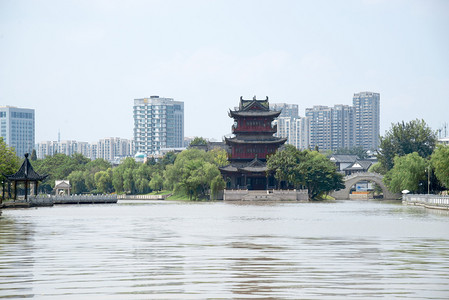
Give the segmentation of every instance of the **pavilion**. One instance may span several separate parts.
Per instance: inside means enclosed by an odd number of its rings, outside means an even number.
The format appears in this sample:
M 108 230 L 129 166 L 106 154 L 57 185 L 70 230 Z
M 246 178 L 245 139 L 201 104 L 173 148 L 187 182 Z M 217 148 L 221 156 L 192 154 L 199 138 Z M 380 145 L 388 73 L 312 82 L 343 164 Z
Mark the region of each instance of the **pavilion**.
M 28 192 L 31 187 L 30 185 L 34 182 L 34 193 L 37 197 L 38 185 L 39 181 L 43 180 L 49 175 L 40 175 L 36 172 L 34 170 L 28 158 L 29 154 L 27 152 L 25 155 L 25 159 L 22 165 L 18 171 L 14 174 L 10 175 L 5 175 L 6 179 L 8 182 L 8 192 L 10 197 L 11 182 L 14 186 L 14 195 L 13 199 L 17 201 L 17 188 L 18 184 L 23 183 L 24 185 L 24 193 L 25 201 L 29 200 L 28 199 Z

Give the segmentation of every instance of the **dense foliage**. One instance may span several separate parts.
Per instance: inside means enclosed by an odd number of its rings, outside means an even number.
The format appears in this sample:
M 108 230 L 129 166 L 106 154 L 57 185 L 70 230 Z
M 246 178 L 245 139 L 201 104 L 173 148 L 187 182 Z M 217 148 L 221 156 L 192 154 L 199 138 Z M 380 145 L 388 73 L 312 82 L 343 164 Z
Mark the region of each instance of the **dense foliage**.
M 420 156 L 417 152 L 413 152 L 404 156 L 396 156 L 394 159 L 394 167 L 385 175 L 384 180 L 390 192 L 399 193 L 404 190 L 408 190 L 414 193 L 419 192 L 423 192 L 425 182 L 427 182 L 426 172 L 427 164 L 426 160 Z M 427 189 L 427 185 L 425 185 L 425 189 Z
M 5 178 L 3 174 L 9 175 L 12 174 L 16 173 L 18 169 L 20 166 L 20 161 L 18 157 L 17 157 L 13 148 L 7 146 L 2 137 L 0 137 L 0 181 L 3 181 Z
M 344 188 L 343 175 L 337 172 L 336 166 L 325 156 L 316 151 L 305 150 L 301 151 L 290 145 L 286 145 L 283 149 L 278 151 L 267 159 L 267 172 L 272 172 L 280 185 L 284 182 L 289 186 L 297 188 L 304 187 L 308 189 L 309 199 L 316 199 L 331 191 Z
M 434 172 L 437 178 L 441 183 L 441 184 L 447 188 L 449 188 L 449 146 L 438 145 L 431 157 L 431 164 L 434 170 Z
M 40 192 L 51 193 L 56 180 L 68 179 L 72 187 L 72 193 L 78 194 L 87 193 L 111 193 L 144 194 L 154 191 L 160 191 L 164 188 L 189 197 L 194 200 L 200 199 L 215 198 L 218 192 L 223 189 L 225 184 L 217 167 L 228 164 L 225 150 L 215 149 L 209 152 L 197 149 L 188 149 L 177 155 L 172 151 L 159 160 L 150 159 L 145 163 L 136 162 L 132 157 L 126 158 L 120 165 L 113 167 L 107 160 L 99 159 L 92 161 L 79 154 L 68 156 L 64 154 L 57 154 L 33 162 L 33 166 L 38 173 L 51 175 L 40 185 Z M 17 163 L 10 168 L 10 173 L 17 170 Z
M 403 156 L 415 152 L 420 156 L 427 159 L 432 153 L 437 142 L 436 133 L 432 131 L 430 127 L 426 124 L 424 120 L 416 120 L 418 119 L 405 123 L 403 120 L 401 123 L 393 124 L 390 130 L 386 134 L 385 136 L 380 138 L 380 150 L 378 154 L 378 159 L 381 164 L 384 173 L 392 169 L 394 165 L 394 160 L 395 156 Z
M 196 200 L 206 198 L 211 187 L 215 189 L 215 193 L 217 188 L 224 187 L 224 182 L 218 168 L 220 161 L 219 155 L 223 153 L 219 151 L 213 152 L 214 151 L 208 152 L 193 148 L 184 151 L 177 155 L 176 159 L 173 165 L 167 165 L 164 175 L 165 179 L 164 186 L 168 189 L 172 190 L 176 193 L 181 193 L 187 196 L 192 200 Z

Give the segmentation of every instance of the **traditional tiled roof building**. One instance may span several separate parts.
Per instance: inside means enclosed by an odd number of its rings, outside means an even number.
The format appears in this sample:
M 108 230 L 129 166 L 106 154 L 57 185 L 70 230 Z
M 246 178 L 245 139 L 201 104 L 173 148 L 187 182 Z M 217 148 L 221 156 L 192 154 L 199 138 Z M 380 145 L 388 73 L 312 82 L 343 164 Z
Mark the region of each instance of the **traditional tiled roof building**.
M 229 116 L 235 120 L 232 129 L 234 136 L 230 138 L 225 138 L 225 143 L 230 147 L 229 156 L 230 164 L 220 169 L 223 176 L 227 184 L 227 189 L 239 189 L 262 190 L 275 185 L 274 178 L 266 176 L 266 164 L 267 156 L 276 152 L 277 149 L 286 142 L 286 138 L 281 138 L 273 136 L 278 127 L 272 125 L 273 120 L 279 116 L 280 111 L 270 111 L 268 97 L 264 100 L 256 100 L 255 96 L 252 100 L 245 100 L 240 96 L 240 104 L 238 109 L 229 111 Z
M 10 175 L 5 175 L 8 182 L 8 192 L 10 195 L 10 183 L 14 183 L 14 200 L 18 199 L 17 198 L 17 183 L 24 183 L 24 197 L 27 201 L 29 188 L 31 183 L 34 183 L 34 194 L 37 195 L 38 186 L 38 182 L 43 180 L 49 175 L 40 175 L 36 172 L 34 170 L 28 158 L 29 154 L 26 152 L 24 161 L 22 165 L 18 171 L 14 174 Z

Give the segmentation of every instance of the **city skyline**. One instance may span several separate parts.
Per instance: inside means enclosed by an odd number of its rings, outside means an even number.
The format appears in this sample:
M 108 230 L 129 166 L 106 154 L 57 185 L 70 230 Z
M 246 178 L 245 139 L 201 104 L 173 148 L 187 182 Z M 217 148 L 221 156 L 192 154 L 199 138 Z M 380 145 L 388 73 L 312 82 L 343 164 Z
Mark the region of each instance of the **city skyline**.
M 134 1 L 125 4 L 117 1 L 0 1 L 0 105 L 33 108 L 36 113 L 36 141 L 57 140 L 59 129 L 63 140 L 84 140 L 92 142 L 104 137 L 115 136 L 133 139 L 132 99 L 154 95 L 173 98 L 185 102 L 185 136 L 201 136 L 218 140 L 230 132 L 231 125 L 226 112 L 234 107 L 236 98 L 269 97 L 271 103 L 298 104 L 300 117 L 305 115 L 305 109 L 317 105 L 333 106 L 337 104 L 350 105 L 354 94 L 365 90 L 382 94 L 380 129 L 381 136 L 395 122 L 424 119 L 434 131 L 448 122 L 449 98 L 449 40 L 449 3 L 445 1 L 350 1 L 342 3 L 330 1 L 244 1 L 194 1 L 184 2 Z

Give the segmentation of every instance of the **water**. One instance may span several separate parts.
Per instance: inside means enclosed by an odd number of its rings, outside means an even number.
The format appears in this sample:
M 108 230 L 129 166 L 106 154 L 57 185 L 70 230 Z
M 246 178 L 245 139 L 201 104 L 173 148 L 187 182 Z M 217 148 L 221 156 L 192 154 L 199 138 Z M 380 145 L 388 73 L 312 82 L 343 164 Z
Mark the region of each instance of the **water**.
M 0 218 L 0 298 L 71 299 L 327 299 L 373 299 L 449 299 L 449 213 L 389 203 L 369 201 L 345 201 L 333 203 L 271 203 L 257 204 L 161 202 L 124 202 L 113 205 L 77 205 L 32 209 L 4 210 Z

